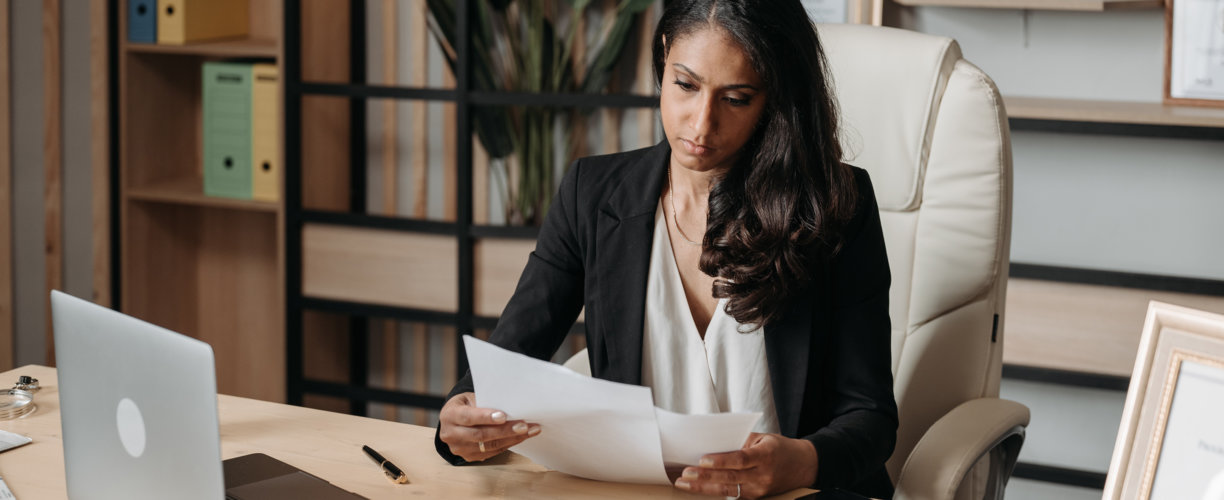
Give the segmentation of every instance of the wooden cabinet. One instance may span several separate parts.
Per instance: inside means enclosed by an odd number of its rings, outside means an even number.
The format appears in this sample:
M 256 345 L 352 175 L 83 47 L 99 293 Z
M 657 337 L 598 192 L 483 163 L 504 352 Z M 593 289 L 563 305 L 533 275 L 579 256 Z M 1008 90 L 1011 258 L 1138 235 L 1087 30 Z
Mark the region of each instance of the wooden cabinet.
M 118 212 L 120 311 L 211 344 L 215 352 L 218 390 L 222 393 L 274 401 L 285 400 L 283 236 L 285 220 L 283 202 L 264 202 L 204 196 L 203 185 L 201 115 L 201 70 L 203 62 L 238 58 L 283 64 L 281 46 L 283 14 L 280 0 L 250 0 L 249 36 L 185 46 L 127 42 L 126 2 L 121 0 L 113 13 L 119 20 L 117 65 L 118 101 Z

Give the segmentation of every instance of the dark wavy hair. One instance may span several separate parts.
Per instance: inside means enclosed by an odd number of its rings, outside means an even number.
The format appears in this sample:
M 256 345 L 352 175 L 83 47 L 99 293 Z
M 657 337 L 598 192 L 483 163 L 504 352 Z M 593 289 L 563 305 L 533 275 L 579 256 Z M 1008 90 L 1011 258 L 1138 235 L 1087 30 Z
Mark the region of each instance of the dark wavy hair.
M 838 140 L 838 111 L 827 71 L 826 60 L 814 26 L 798 0 L 672 0 L 667 3 L 654 35 L 653 56 L 656 80 L 660 86 L 669 45 L 700 29 L 719 29 L 742 48 L 764 85 L 768 100 L 760 121 L 736 164 L 711 186 L 708 202 L 709 212 L 699 268 L 714 278 L 713 295 L 718 298 L 728 298 L 727 313 L 743 324 L 766 325 L 782 316 L 793 298 L 813 277 L 821 260 L 836 253 L 842 245 L 841 230 L 853 215 L 857 194 L 852 169 L 842 162 L 842 149 Z

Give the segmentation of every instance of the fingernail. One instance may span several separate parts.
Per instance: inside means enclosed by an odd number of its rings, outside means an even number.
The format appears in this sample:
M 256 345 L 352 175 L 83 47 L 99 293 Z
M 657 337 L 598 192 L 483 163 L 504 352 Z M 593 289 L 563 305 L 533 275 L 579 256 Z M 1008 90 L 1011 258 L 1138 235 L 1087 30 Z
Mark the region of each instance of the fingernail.
M 676 487 L 687 490 L 692 488 L 690 482 L 683 480 L 677 480 L 675 484 Z
M 513 432 L 517 434 L 522 434 L 528 430 L 528 425 L 524 422 L 517 422 L 512 428 Z
M 682 477 L 686 479 L 695 479 L 699 476 L 696 470 L 689 468 L 683 471 Z
M 496 411 L 489 415 L 495 422 L 500 423 L 504 423 L 506 416 L 504 412 Z
M 529 436 L 535 436 L 541 433 L 541 427 L 537 426 L 535 426 L 530 429 L 528 433 Z
M 712 459 L 706 458 L 702 458 L 699 463 L 700 468 L 701 467 L 707 467 L 705 468 L 713 467 L 714 464 Z

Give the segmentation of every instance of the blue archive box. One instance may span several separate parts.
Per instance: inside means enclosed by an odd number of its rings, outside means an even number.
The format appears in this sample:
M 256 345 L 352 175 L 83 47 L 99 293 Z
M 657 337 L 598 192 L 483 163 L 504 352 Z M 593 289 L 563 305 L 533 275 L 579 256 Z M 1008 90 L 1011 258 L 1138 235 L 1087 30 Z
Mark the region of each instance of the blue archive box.
M 157 43 L 157 0 L 128 0 L 128 40 L 132 42 Z

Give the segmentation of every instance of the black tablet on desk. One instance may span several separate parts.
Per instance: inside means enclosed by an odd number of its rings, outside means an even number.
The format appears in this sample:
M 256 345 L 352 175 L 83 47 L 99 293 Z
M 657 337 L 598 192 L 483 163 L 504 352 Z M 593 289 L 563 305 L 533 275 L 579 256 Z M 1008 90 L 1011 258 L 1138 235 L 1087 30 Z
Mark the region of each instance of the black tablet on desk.
M 223 461 L 226 496 L 227 500 L 273 500 L 309 498 L 319 500 L 365 500 L 365 498 L 337 487 L 328 482 L 288 464 L 262 453 L 256 453 L 233 458 Z

